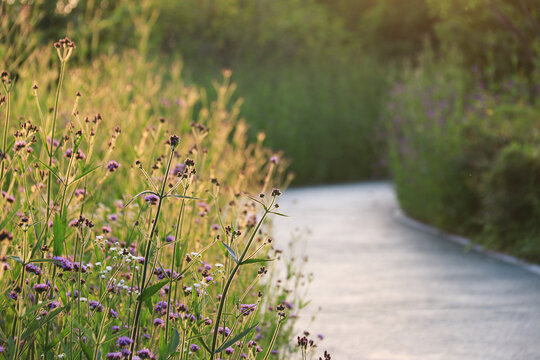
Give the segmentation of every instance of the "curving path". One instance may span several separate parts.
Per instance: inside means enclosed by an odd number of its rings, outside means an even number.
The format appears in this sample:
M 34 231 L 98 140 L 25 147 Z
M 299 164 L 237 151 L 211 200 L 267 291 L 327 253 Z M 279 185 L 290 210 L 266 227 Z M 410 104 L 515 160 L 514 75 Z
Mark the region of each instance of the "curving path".
M 287 190 L 280 202 L 280 210 L 292 217 L 276 219 L 276 238 L 284 241 L 296 227 L 309 228 L 312 232 L 307 237 L 306 253 L 309 257 L 308 268 L 316 276 L 308 292 L 312 302 L 304 312 L 300 329 L 306 326 L 314 333 L 323 333 L 326 337 L 319 347 L 330 350 L 333 359 L 374 360 L 511 360 L 516 359 L 531 360 L 540 359 L 540 277 L 525 270 L 487 257 L 477 253 L 465 251 L 463 247 L 404 225 L 393 216 L 397 204 L 391 185 L 387 183 L 358 184 L 294 189 Z M 322 309 L 312 325 L 307 324 L 308 314 L 317 312 L 319 305 Z

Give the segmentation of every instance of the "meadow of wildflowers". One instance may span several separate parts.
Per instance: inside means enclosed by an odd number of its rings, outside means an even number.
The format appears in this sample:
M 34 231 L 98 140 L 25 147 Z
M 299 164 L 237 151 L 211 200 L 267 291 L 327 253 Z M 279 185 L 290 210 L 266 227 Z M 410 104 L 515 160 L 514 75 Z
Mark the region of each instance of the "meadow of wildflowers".
M 230 82 L 230 72 L 224 72 L 222 83 L 215 83 L 216 100 L 208 101 L 204 90 L 182 84 L 179 64 L 163 69 L 133 53 L 100 58 L 84 66 L 70 64 L 76 43 L 65 37 L 50 47 L 37 50 L 22 66 L 1 73 L 0 111 L 2 116 L 0 181 L 2 187 L 0 225 L 0 359 L 286 359 L 296 353 L 304 359 L 313 355 L 314 342 L 305 335 L 296 338 L 292 327 L 303 304 L 299 289 L 310 280 L 301 273 L 301 265 L 288 260 L 282 277 L 273 264 L 281 260 L 281 251 L 271 238 L 271 217 L 280 215 L 278 186 L 286 186 L 290 180 L 285 173 L 287 161 L 264 146 L 264 133 L 253 143 L 247 142 L 247 126 L 238 116 L 239 102 L 230 102 L 234 87 Z

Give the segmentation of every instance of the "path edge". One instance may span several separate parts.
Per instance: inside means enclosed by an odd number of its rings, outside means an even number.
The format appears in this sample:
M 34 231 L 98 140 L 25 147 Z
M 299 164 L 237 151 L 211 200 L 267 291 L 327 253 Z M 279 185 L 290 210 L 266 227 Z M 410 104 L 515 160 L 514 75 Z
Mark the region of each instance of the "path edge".
M 468 250 L 469 249 L 493 259 L 522 268 L 536 275 L 540 276 L 540 265 L 533 264 L 521 259 L 503 253 L 488 249 L 481 245 L 473 243 L 471 240 L 465 237 L 445 232 L 438 228 L 421 222 L 410 217 L 405 214 L 402 209 L 398 208 L 393 211 L 393 217 L 402 224 L 411 228 L 433 235 L 462 246 Z

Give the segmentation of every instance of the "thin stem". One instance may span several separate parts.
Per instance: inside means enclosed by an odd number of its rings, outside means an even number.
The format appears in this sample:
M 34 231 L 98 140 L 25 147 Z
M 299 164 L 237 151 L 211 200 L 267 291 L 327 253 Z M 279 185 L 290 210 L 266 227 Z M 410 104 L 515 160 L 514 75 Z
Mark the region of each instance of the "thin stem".
M 217 315 L 214 328 L 214 333 L 212 339 L 211 352 L 210 356 L 210 360 L 214 360 L 216 346 L 217 344 L 218 330 L 221 319 L 222 314 L 224 305 L 226 303 L 227 295 L 228 291 L 233 279 L 242 263 L 257 233 L 265 218 L 269 214 L 269 209 L 273 207 L 274 199 L 271 205 L 267 208 L 266 208 L 265 212 L 258 223 L 251 236 L 243 252 L 228 278 L 222 293 L 222 297 L 220 301 Z
M 152 241 L 154 237 L 164 197 L 167 180 L 174 153 L 174 147 L 171 145 L 171 151 L 166 171 L 164 176 L 160 193 L 158 205 L 152 226 L 145 252 L 143 269 L 140 288 L 136 306 L 136 310 L 132 327 L 131 338 L 133 340 L 130 347 L 130 354 L 129 359 L 132 360 L 138 336 L 140 316 L 143 302 L 142 295 L 146 287 L 146 277 L 148 268 L 150 251 L 151 249 Z
M 9 122 L 11 107 L 11 102 L 10 95 L 11 89 L 4 85 L 4 88 L 6 92 L 6 109 L 4 126 L 2 146 L 2 150 L 3 156 L 6 156 L 7 150 L 7 133 L 9 126 Z M 2 182 L 2 189 L 3 187 L 4 176 L 5 166 L 5 159 L 1 159 L 1 167 L 0 178 Z

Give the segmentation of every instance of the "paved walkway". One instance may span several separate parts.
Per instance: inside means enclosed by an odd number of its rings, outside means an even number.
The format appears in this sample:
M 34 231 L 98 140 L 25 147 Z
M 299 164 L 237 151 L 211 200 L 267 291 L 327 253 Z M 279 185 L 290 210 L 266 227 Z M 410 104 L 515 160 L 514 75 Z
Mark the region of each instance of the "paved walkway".
M 302 320 L 308 321 L 308 313 L 322 307 L 314 324 L 310 325 L 312 332 L 325 334 L 326 338 L 319 346 L 331 351 L 332 359 L 375 360 L 477 360 L 531 360 L 540 359 L 540 276 L 473 252 L 467 252 L 458 245 L 401 224 L 393 215 L 397 205 L 390 183 L 368 183 L 362 184 L 318 187 L 288 190 L 280 201 L 280 210 L 292 217 L 276 219 L 276 238 L 284 242 L 295 227 L 308 228 L 313 232 L 307 238 L 306 253 L 309 257 L 308 269 L 316 275 L 308 293 L 312 301 Z

